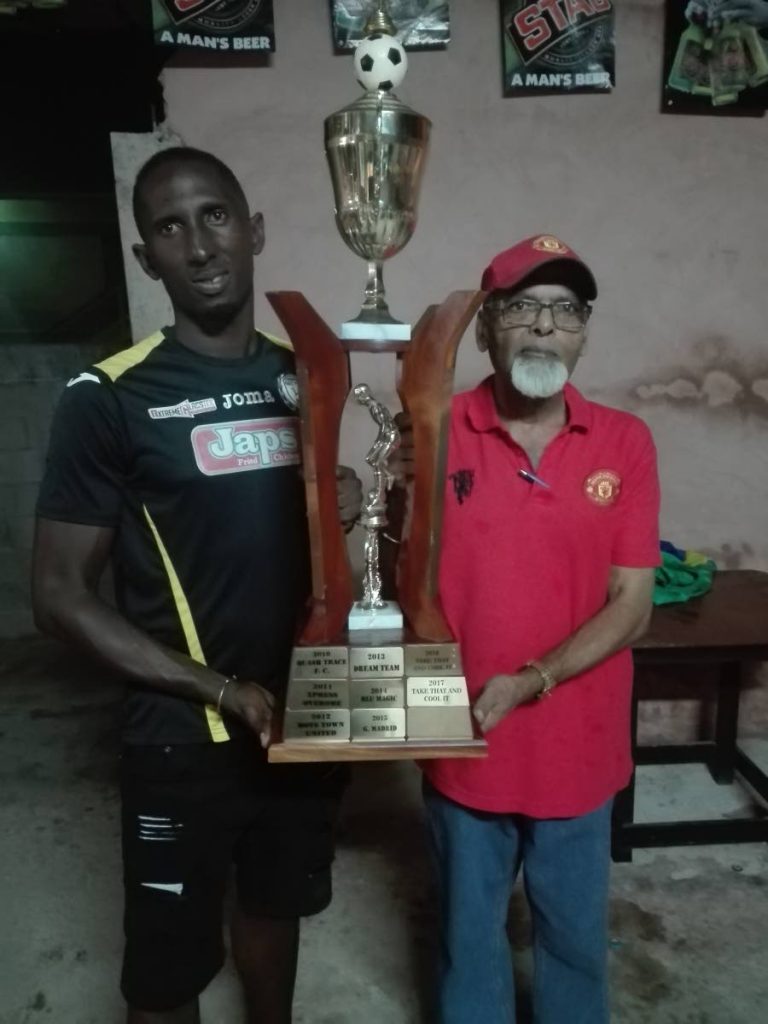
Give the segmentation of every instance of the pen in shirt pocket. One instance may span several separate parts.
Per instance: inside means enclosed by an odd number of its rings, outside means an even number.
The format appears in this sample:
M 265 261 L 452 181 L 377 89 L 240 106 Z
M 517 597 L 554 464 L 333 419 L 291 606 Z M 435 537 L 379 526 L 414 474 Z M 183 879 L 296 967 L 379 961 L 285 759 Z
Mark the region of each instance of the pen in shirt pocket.
M 545 488 L 549 488 L 551 486 L 535 474 L 521 467 L 518 471 L 518 475 L 523 479 L 532 484 L 537 484 Z

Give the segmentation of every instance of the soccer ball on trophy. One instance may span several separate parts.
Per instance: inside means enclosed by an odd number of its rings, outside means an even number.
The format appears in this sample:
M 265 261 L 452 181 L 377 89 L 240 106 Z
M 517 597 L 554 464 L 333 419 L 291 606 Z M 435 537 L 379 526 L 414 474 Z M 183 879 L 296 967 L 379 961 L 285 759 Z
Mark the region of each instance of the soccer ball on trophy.
M 355 72 L 358 81 L 365 90 L 371 92 L 382 91 L 389 92 L 395 90 L 402 82 L 407 71 L 408 64 L 406 52 L 396 37 L 382 33 L 375 32 L 362 40 L 356 49 L 354 55 Z

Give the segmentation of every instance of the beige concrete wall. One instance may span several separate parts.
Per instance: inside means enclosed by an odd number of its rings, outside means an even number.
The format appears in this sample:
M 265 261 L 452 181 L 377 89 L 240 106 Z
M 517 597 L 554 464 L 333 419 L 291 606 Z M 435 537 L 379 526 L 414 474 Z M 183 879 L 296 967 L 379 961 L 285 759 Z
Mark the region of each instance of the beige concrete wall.
M 520 237 L 540 230 L 560 234 L 593 264 L 601 289 L 587 353 L 575 380 L 590 396 L 637 412 L 650 423 L 659 445 L 663 486 L 663 534 L 680 544 L 710 550 L 723 566 L 768 567 L 768 354 L 766 350 L 764 188 L 765 121 L 755 119 L 666 116 L 659 114 L 662 0 L 619 0 L 618 7 L 618 86 L 611 96 L 502 99 L 497 0 L 454 0 L 452 45 L 445 53 L 414 53 L 400 97 L 434 121 L 433 142 L 416 234 L 406 249 L 386 266 L 386 279 L 394 312 L 408 319 L 455 288 L 474 286 L 488 257 Z M 326 3 L 315 0 L 293 0 L 276 5 L 278 49 L 269 68 L 167 68 L 164 77 L 169 129 L 189 143 L 212 150 L 233 166 L 253 203 L 267 218 L 267 247 L 257 263 L 257 288 L 300 288 L 333 325 L 357 309 L 364 265 L 346 249 L 336 232 L 322 141 L 322 119 L 357 95 L 349 58 L 332 56 Z M 165 316 L 158 286 L 136 279 L 132 301 L 136 336 L 147 334 Z M 392 396 L 392 366 L 385 360 L 358 356 L 354 374 Z M 459 356 L 458 385 L 467 387 L 487 371 L 469 334 Z M 365 447 L 367 427 L 356 409 L 354 424 L 345 423 L 344 457 L 358 463 Z M 256 322 L 268 329 L 278 327 L 268 304 L 259 298 Z

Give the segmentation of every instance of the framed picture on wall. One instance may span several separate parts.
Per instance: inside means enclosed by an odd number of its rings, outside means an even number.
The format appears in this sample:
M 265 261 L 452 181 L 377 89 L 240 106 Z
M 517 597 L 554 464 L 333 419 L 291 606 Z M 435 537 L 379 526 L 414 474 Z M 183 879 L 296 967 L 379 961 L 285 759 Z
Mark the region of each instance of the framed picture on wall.
M 157 45 L 217 53 L 240 54 L 258 52 L 271 52 L 275 50 L 273 0 L 152 0 L 154 34 Z
M 508 97 L 568 93 L 609 93 L 615 84 L 615 48 L 614 5 L 612 0 L 555 0 L 546 5 L 536 0 L 500 0 L 504 96 Z
M 762 116 L 768 104 L 768 0 L 666 0 L 662 110 L 667 113 Z
M 450 41 L 450 9 L 449 0 L 389 0 L 389 13 L 397 28 L 397 37 L 406 49 L 415 50 L 444 49 Z M 365 23 L 374 5 L 368 0 L 330 0 L 334 48 L 338 54 L 353 51 L 362 38 Z

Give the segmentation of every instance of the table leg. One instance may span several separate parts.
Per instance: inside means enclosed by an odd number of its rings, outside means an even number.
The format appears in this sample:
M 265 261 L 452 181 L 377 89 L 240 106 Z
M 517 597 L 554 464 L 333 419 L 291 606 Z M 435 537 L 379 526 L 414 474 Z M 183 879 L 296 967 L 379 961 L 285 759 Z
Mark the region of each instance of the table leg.
M 623 834 L 626 826 L 631 825 L 633 821 L 634 811 L 635 783 L 636 772 L 633 770 L 632 776 L 626 788 L 617 793 L 614 801 L 612 815 L 611 850 L 611 857 L 614 863 L 626 863 L 632 861 L 632 846 L 627 843 Z
M 634 814 L 636 772 L 634 768 L 629 783 L 625 788 L 616 794 L 612 812 L 611 851 L 612 860 L 617 863 L 632 862 L 632 845 L 625 840 L 625 826 L 633 824 Z M 631 738 L 632 756 L 634 761 L 637 745 L 638 703 L 636 688 L 633 684 L 631 711 Z
M 741 664 L 737 662 L 722 663 L 717 686 L 718 695 L 715 728 L 715 748 L 709 763 L 709 770 L 714 780 L 720 784 L 731 784 L 734 780 L 739 704 L 741 681 Z

